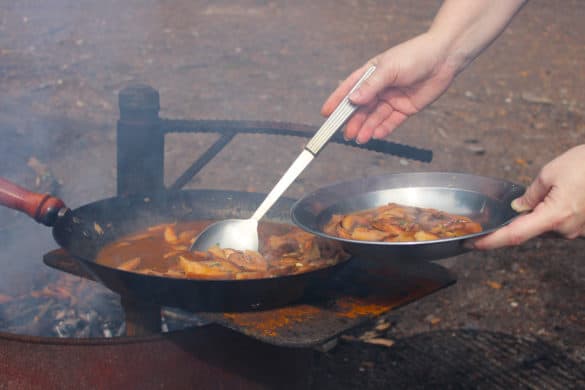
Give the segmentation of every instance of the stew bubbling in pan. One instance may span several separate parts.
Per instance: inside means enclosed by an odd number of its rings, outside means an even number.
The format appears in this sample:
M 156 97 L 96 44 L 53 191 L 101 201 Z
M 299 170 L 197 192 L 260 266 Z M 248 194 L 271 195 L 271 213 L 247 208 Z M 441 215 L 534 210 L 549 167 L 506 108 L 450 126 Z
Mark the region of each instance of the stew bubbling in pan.
M 267 222 L 259 223 L 260 251 L 238 251 L 224 248 L 214 247 L 205 252 L 189 251 L 189 247 L 196 236 L 213 221 L 197 221 L 155 225 L 141 232 L 126 236 L 104 247 L 98 254 L 96 263 L 127 271 L 167 277 L 198 279 L 217 279 L 222 280 L 267 278 L 302 273 L 330 266 L 346 260 L 348 256 L 337 243 L 313 235 L 291 225 Z

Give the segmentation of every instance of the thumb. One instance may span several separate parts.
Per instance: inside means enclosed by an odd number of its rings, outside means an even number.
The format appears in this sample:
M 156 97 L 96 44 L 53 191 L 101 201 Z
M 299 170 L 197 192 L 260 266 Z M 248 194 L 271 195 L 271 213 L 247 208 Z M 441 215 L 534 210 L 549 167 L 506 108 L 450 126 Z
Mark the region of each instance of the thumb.
M 539 178 L 532 182 L 521 197 L 517 198 L 512 201 L 511 206 L 516 212 L 520 213 L 532 210 L 543 200 L 551 189 L 551 185 L 547 184 Z
M 349 100 L 354 104 L 362 106 L 362 105 L 366 105 L 374 100 L 376 96 L 386 88 L 392 85 L 392 83 L 388 83 L 380 66 L 366 79 L 363 81 L 359 88 L 354 91 L 349 97 Z M 366 68 L 364 67 L 359 70 L 363 73 Z

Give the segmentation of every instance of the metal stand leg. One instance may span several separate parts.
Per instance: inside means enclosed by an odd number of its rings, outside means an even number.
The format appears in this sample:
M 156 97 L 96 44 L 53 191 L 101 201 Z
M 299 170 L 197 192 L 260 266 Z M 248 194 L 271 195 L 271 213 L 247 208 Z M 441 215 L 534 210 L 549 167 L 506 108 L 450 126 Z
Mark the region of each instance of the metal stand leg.
M 159 115 L 160 104 L 158 92 L 150 86 L 142 85 L 133 85 L 122 90 L 119 95 L 119 101 L 120 117 L 117 124 L 117 189 L 118 195 L 133 193 L 161 191 L 164 187 L 164 134 L 161 129 Z
M 121 303 L 125 313 L 126 335 L 129 336 L 146 336 L 161 333 L 161 307 L 157 305 L 142 302 L 138 302 L 121 297 Z

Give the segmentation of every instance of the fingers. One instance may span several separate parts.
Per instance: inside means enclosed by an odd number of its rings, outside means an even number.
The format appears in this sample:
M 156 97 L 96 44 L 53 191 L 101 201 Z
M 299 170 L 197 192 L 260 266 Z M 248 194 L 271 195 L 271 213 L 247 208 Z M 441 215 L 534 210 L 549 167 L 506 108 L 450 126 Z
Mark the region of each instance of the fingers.
M 406 120 L 408 116 L 398 111 L 394 110 L 388 105 L 384 103 L 384 108 L 380 108 L 380 102 L 358 109 L 346 125 L 343 137 L 347 140 L 355 139 L 357 143 L 362 144 L 366 143 L 371 139 L 381 139 L 386 137 Z
M 393 111 L 391 115 L 381 124 L 374 130 L 374 134 L 373 138 L 377 139 L 381 139 L 387 136 L 404 122 L 408 117 L 408 116 L 398 111 Z
M 366 65 L 365 65 L 355 71 L 337 87 L 334 91 L 326 100 L 321 109 L 321 114 L 325 116 L 329 116 L 358 81 L 362 76 L 366 69 Z M 373 75 L 369 76 L 372 77 Z
M 356 111 L 347 123 L 345 128 L 344 135 L 345 140 L 351 140 L 356 138 L 372 107 L 362 107 Z
M 548 205 L 543 204 L 538 206 L 534 211 L 516 218 L 512 223 L 486 236 L 479 239 L 472 244 L 475 249 L 482 250 L 494 249 L 503 247 L 519 245 L 546 232 L 554 229 L 557 216 L 555 215 L 554 208 L 548 207 Z
M 581 145 L 571 149 L 545 165 L 541 170 L 537 178 L 527 189 L 524 195 L 512 201 L 512 207 L 519 212 L 532 211 L 515 219 L 510 225 L 504 227 L 489 235 L 477 240 L 474 244 L 475 249 L 493 249 L 506 246 L 517 245 L 546 232 L 554 232 L 567 239 L 572 239 L 585 235 L 585 179 L 580 168 L 585 160 L 585 145 Z
M 375 107 L 369 114 L 365 120 L 362 124 L 358 134 L 357 133 L 356 142 L 361 144 L 365 143 L 371 139 L 374 134 L 374 131 L 379 128 L 384 121 L 389 118 L 393 111 L 392 107 L 388 104 L 384 102 L 379 102 Z
M 370 103 L 374 101 L 379 93 L 380 93 L 385 89 L 392 86 L 393 82 L 388 82 L 384 76 L 382 69 L 378 68 L 365 80 L 362 83 L 359 88 L 354 91 L 349 97 L 349 100 L 356 105 L 362 105 Z
M 535 180 L 529 185 L 524 194 L 520 197 L 512 201 L 511 207 L 517 212 L 521 213 L 527 211 L 534 209 L 545 197 L 549 192 L 551 188 L 551 184 L 546 181 L 543 174 L 541 173 L 536 180 Z
M 374 111 L 369 114 L 365 121 L 363 121 L 359 130 L 357 130 L 356 142 L 362 144 L 368 142 L 371 138 L 378 139 L 385 138 L 408 118 L 408 116 L 392 108 L 388 103 L 380 102 Z
M 407 119 L 408 115 L 397 111 L 390 102 L 395 99 L 404 99 L 404 94 L 400 91 L 393 91 L 389 88 L 395 83 L 395 78 L 389 78 L 394 74 L 383 68 L 383 64 L 379 64 L 377 69 L 363 82 L 360 87 L 349 96 L 350 101 L 355 104 L 361 106 L 353 115 L 346 124 L 344 136 L 347 140 L 355 139 L 357 143 L 362 144 L 373 138 L 384 138 Z M 322 106 L 321 113 L 326 116 L 330 115 L 371 65 L 376 63 L 379 59 L 375 58 L 355 71 L 335 89 Z
M 516 212 L 521 213 L 533 210 L 532 212 L 517 218 L 510 224 L 500 229 L 493 233 L 474 241 L 473 247 L 482 250 L 493 249 L 521 244 L 526 241 L 541 234 L 550 229 L 550 223 L 555 216 L 550 212 L 551 207 L 543 202 L 552 187 L 545 181 L 541 172 L 537 179 L 530 184 L 523 195 L 513 200 L 511 206 Z
M 349 96 L 349 100 L 354 104 L 360 106 L 364 106 L 373 103 L 376 99 L 377 95 L 385 89 L 392 85 L 392 83 L 387 82 L 386 78 L 379 67 L 365 80 L 362 83 L 358 89 Z M 330 115 L 342 100 L 347 95 L 370 66 L 377 61 L 373 60 L 367 63 L 355 71 L 336 88 L 334 92 L 330 95 L 322 106 L 321 113 L 326 116 Z

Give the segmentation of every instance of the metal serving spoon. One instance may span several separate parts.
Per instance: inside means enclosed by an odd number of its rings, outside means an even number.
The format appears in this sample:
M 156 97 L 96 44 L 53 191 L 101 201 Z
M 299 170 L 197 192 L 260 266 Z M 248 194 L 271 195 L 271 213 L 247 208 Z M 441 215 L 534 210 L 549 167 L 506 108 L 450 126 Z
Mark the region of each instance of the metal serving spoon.
M 298 177 L 330 139 L 337 130 L 341 128 L 357 107 L 349 101 L 348 96 L 356 89 L 374 72 L 376 66 L 370 66 L 349 93 L 344 98 L 335 110 L 305 146 L 304 149 L 249 219 L 227 219 L 210 224 L 206 229 L 202 231 L 191 246 L 191 250 L 204 251 L 215 245 L 224 248 L 229 248 L 237 250 L 258 250 L 259 243 L 258 232 L 258 222 L 274 204 L 292 183 Z

